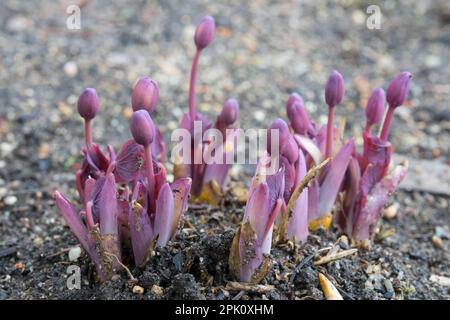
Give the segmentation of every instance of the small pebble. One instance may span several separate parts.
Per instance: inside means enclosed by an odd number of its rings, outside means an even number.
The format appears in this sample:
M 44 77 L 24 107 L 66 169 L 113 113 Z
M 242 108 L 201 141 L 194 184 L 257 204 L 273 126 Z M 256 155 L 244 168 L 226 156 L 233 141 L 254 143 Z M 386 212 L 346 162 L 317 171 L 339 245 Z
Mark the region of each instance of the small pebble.
M 21 272 L 23 272 L 25 269 L 25 265 L 21 262 L 19 262 L 15 264 L 15 269 Z
M 440 66 L 441 64 L 441 62 L 440 57 L 432 55 L 429 56 L 424 59 L 424 64 L 429 68 L 436 68 Z
M 37 247 L 43 246 L 42 245 L 44 242 L 43 238 L 39 237 L 37 237 L 33 240 L 33 244 Z
M 4 199 L 4 204 L 10 206 L 14 205 L 17 201 L 17 197 L 13 196 L 9 196 Z
M 81 248 L 77 246 L 75 247 L 73 247 L 70 249 L 68 254 L 70 262 L 71 261 L 77 261 L 81 254 Z
M 15 145 L 11 143 L 5 142 L 4 142 L 0 144 L 0 155 L 1 153 L 4 157 L 5 156 L 9 154 L 15 149 Z
M 258 110 L 254 113 L 254 116 L 255 120 L 259 121 L 260 122 L 264 121 L 264 120 L 266 116 L 264 111 Z
M 440 249 L 444 249 L 444 244 L 442 238 L 438 237 L 440 236 L 435 235 L 433 236 L 432 237 L 432 241 L 435 246 Z
M 348 238 L 344 235 L 342 235 L 338 240 L 339 245 L 341 249 L 346 250 L 349 248 L 349 243 Z
M 391 299 L 393 298 L 395 294 L 392 283 L 389 279 L 385 279 L 384 282 L 384 286 L 386 290 L 385 294 L 384 292 L 384 297 L 387 299 Z
M 78 72 L 78 68 L 77 64 L 73 61 L 69 61 L 65 63 L 63 69 L 64 69 L 64 73 L 69 77 L 74 77 L 76 76 Z
M 14 17 L 10 19 L 7 23 L 7 29 L 14 32 L 20 32 L 32 27 L 32 23 L 31 22 L 27 17 L 23 16 L 14 16 Z
M 394 219 L 397 215 L 397 204 L 396 206 L 395 204 L 388 207 L 384 210 L 384 218 L 389 219 L 389 220 Z
M 140 286 L 136 285 L 135 285 L 132 290 L 133 293 L 136 294 L 140 294 L 140 295 L 144 293 L 144 288 Z
M 114 282 L 119 281 L 121 278 L 119 274 L 116 274 L 111 277 L 111 281 Z
M 153 285 L 151 289 L 151 292 L 156 296 L 162 296 L 163 294 L 163 288 L 157 285 Z

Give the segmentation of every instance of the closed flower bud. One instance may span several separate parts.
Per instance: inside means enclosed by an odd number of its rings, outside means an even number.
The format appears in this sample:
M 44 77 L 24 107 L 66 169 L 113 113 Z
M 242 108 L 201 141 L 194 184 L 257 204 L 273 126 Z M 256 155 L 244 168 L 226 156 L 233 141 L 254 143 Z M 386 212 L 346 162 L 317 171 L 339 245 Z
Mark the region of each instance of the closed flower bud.
M 156 81 L 153 80 L 148 77 L 142 77 L 137 81 L 132 94 L 132 107 L 133 111 L 137 111 L 142 109 L 146 110 L 150 113 L 155 110 L 159 99 L 159 89 Z
M 219 120 L 221 124 L 225 127 L 227 127 L 233 124 L 237 119 L 239 115 L 239 105 L 236 99 L 228 99 L 225 103 L 219 116 Z
M 292 127 L 296 133 L 302 134 L 306 134 L 311 125 L 309 118 L 304 106 L 304 102 L 301 96 L 296 93 L 292 93 L 289 98 L 286 104 L 286 112 L 289 119 Z
M 292 110 L 294 104 L 299 104 L 304 107 L 304 103 L 303 99 L 298 93 L 294 92 L 289 97 L 286 103 L 286 108 L 289 119 L 290 117 L 290 110 Z
M 215 32 L 215 22 L 213 17 L 209 16 L 204 16 L 198 25 L 195 32 L 194 40 L 198 50 L 201 50 L 205 48 L 213 41 Z
M 94 118 L 99 110 L 99 99 L 95 89 L 91 88 L 85 88 L 81 94 L 78 99 L 77 105 L 78 111 L 81 117 L 82 117 L 86 120 L 90 120 Z
M 376 88 L 372 93 L 368 101 L 365 112 L 366 112 L 366 119 L 369 126 L 379 123 L 382 119 L 384 114 L 385 109 L 385 105 L 386 99 L 384 90 L 381 88 Z
M 272 123 L 267 133 L 267 151 L 270 155 L 271 154 L 272 148 L 272 143 L 274 143 L 273 147 L 277 147 L 278 145 L 279 151 L 277 152 L 281 153 L 283 151 L 284 147 L 289 141 L 290 134 L 288 125 L 287 125 L 285 121 L 279 118 L 276 118 Z M 278 136 L 279 140 L 277 141 L 272 141 L 272 135 L 274 130 L 278 130 Z
M 148 112 L 144 110 L 139 110 L 134 112 L 131 118 L 130 125 L 130 129 L 133 137 L 136 142 L 141 145 L 146 146 L 150 145 L 153 141 L 155 130 L 153 122 Z
M 389 107 L 394 108 L 401 106 L 405 102 L 408 92 L 410 79 L 412 78 L 412 74 L 409 72 L 401 72 L 391 83 L 387 91 L 387 100 Z
M 325 99 L 328 106 L 332 108 L 339 104 L 342 100 L 344 96 L 345 91 L 344 84 L 344 80 L 341 74 L 337 70 L 333 70 L 329 77 L 326 85 L 325 94 Z

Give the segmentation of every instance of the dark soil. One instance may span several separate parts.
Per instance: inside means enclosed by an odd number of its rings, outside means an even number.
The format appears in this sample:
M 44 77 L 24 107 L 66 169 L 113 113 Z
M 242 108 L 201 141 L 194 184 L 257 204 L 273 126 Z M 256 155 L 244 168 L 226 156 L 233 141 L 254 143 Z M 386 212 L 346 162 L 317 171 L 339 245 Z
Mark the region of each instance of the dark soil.
M 231 289 L 227 263 L 230 243 L 243 214 L 243 206 L 230 191 L 219 207 L 191 205 L 186 214 L 187 222 L 176 240 L 164 249 L 158 249 L 144 269 L 138 269 L 127 263 L 136 282 L 124 272 L 108 283 L 100 285 L 95 281 L 93 268 L 84 252 L 76 262 L 69 261 L 68 251 L 78 244 L 57 213 L 51 196 L 56 188 L 76 200 L 74 173 L 80 161 L 79 150 L 83 143 L 82 123 L 76 112 L 75 101 L 82 88 L 92 86 L 97 89 L 102 103 L 100 116 L 95 119 L 94 140 L 104 145 L 110 142 L 116 149 L 129 137 L 128 126 L 130 88 L 138 76 L 148 73 L 157 80 L 161 89 L 161 100 L 155 120 L 164 132 L 167 142 L 187 103 L 187 79 L 193 52 L 192 36 L 194 23 L 204 14 L 215 15 L 218 27 L 217 39 L 202 57 L 199 78 L 199 109 L 209 115 L 215 115 L 224 99 L 234 95 L 241 104 L 241 126 L 264 128 L 277 116 L 285 117 L 284 102 L 291 91 L 300 91 L 313 118 L 324 121 L 323 88 L 326 77 L 332 68 L 341 70 L 346 80 L 346 99 L 336 113 L 347 118 L 347 135 L 361 136 L 363 105 L 374 86 L 386 86 L 398 71 L 409 70 L 414 74 L 408 105 L 397 110 L 391 135 L 395 152 L 404 157 L 448 165 L 450 153 L 450 120 L 448 110 L 450 95 L 448 61 L 450 54 L 449 11 L 447 1 L 434 1 L 428 4 L 411 0 L 405 2 L 379 1 L 383 15 L 382 30 L 368 30 L 365 26 L 366 1 L 344 1 L 340 4 L 319 0 L 300 6 L 294 2 L 278 4 L 265 0 L 244 6 L 229 1 L 209 3 L 200 0 L 183 7 L 176 1 L 137 1 L 129 4 L 119 1 L 86 1 L 82 11 L 82 30 L 70 31 L 65 28 L 65 3 L 51 1 L 27 2 L 7 0 L 0 4 L 0 299 L 324 299 L 318 280 L 319 271 L 336 285 L 345 299 L 449 299 L 450 287 L 435 281 L 435 276 L 450 277 L 450 228 L 449 192 L 401 190 L 391 200 L 396 216 L 383 220 L 372 248 L 321 266 L 315 266 L 314 261 L 326 252 L 320 250 L 336 243 L 340 235 L 335 229 L 313 233 L 305 245 L 275 244 L 272 251 L 273 268 L 263 281 L 262 285 L 274 285 L 274 289 L 259 293 Z M 67 267 L 75 264 L 81 268 L 81 290 L 68 290 L 67 285 Z M 233 183 L 248 183 L 253 167 L 235 166 L 232 171 Z M 144 289 L 143 295 L 136 292 L 136 285 Z M 345 242 L 340 242 L 343 251 L 347 248 Z
M 312 235 L 304 246 L 295 248 L 290 244 L 277 244 L 272 250 L 273 268 L 262 284 L 270 284 L 275 286 L 274 290 L 261 294 L 235 291 L 226 289 L 227 282 L 235 280 L 228 273 L 228 255 L 236 224 L 229 221 L 237 221 L 243 210 L 235 207 L 226 201 L 224 207 L 217 208 L 197 207 L 188 211 L 189 226 L 185 227 L 175 241 L 165 248 L 157 250 L 145 268 L 131 270 L 136 281 L 130 279 L 125 272 L 107 284 L 99 285 L 93 276 L 93 267 L 84 253 L 77 262 L 69 262 L 66 249 L 77 244 L 67 228 L 48 220 L 45 215 L 32 222 L 16 213 L 0 220 L 10 240 L 0 253 L 2 270 L 1 293 L 3 298 L 38 299 L 42 298 L 65 299 L 286 299 L 324 299 L 318 281 L 317 272 L 321 272 L 333 281 L 345 299 L 440 299 L 448 297 L 449 290 L 430 281 L 430 275 L 447 275 L 450 259 L 447 249 L 435 247 L 431 239 L 443 220 L 448 219 L 448 199 L 426 195 L 399 193 L 394 200 L 402 208 L 394 220 L 383 220 L 380 230 L 395 229 L 395 235 L 376 241 L 370 251 L 361 250 L 355 255 L 316 268 L 313 263 L 318 250 L 332 245 L 337 239 L 337 230 L 321 231 Z M 67 267 L 72 264 L 81 266 L 82 290 L 67 290 Z M 42 240 L 24 238 L 22 234 L 36 231 L 47 236 Z M 43 194 L 42 207 L 54 211 L 52 200 Z M 145 289 L 144 294 L 133 294 L 133 289 L 137 284 Z M 448 249 L 449 243 L 448 238 L 443 245 Z M 341 249 L 349 249 L 344 243 Z M 12 239 L 22 239 L 14 243 Z

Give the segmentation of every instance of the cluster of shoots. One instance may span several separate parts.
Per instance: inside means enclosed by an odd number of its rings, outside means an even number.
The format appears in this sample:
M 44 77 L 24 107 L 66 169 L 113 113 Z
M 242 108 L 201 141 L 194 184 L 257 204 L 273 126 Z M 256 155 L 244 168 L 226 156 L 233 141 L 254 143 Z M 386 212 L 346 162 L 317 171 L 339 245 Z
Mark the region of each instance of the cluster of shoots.
M 388 138 L 394 110 L 403 104 L 406 99 L 410 80 L 412 76 L 409 72 L 402 72 L 391 82 L 386 95 L 382 88 L 375 89 L 367 103 L 366 112 L 366 121 L 363 137 L 364 145 L 359 153 L 352 138 L 345 141 L 342 128 L 335 127 L 334 118 L 335 108 L 342 102 L 345 90 L 343 76 L 335 70 L 330 75 L 325 88 L 325 101 L 328 107 L 328 119 L 326 125 L 320 127 L 310 119 L 305 109 L 304 102 L 299 94 L 293 92 L 286 104 L 286 112 L 290 124 L 281 119 L 274 120 L 268 131 L 268 142 L 273 131 L 277 129 L 279 137 L 279 151 L 271 158 L 269 145 L 265 156 L 261 158 L 251 185 L 243 220 L 235 236 L 231 249 L 229 261 L 230 269 L 241 281 L 258 282 L 270 268 L 270 260 L 268 256 L 272 242 L 289 240 L 299 244 L 306 241 L 309 231 L 329 227 L 334 220 L 339 229 L 360 244 L 367 245 L 374 236 L 377 224 L 382 214 L 383 208 L 406 174 L 407 162 L 394 166 L 391 162 L 392 148 Z M 265 169 L 273 160 L 279 164 L 279 171 L 275 174 L 264 174 Z M 375 133 L 373 129 L 374 125 L 380 125 L 380 134 Z M 386 99 L 388 107 L 385 113 Z
M 280 118 L 274 120 L 267 131 L 268 148 L 259 161 L 254 177 L 251 181 L 245 212 L 230 249 L 229 270 L 241 281 L 258 283 L 270 269 L 271 262 L 269 255 L 273 243 L 291 241 L 300 244 L 307 240 L 308 233 L 322 227 L 327 228 L 334 222 L 339 229 L 357 242 L 367 242 L 373 238 L 383 208 L 404 177 L 407 169 L 407 163 L 392 165 L 392 147 L 388 139 L 394 110 L 406 101 L 411 73 L 401 72 L 390 84 L 386 95 L 382 88 L 375 89 L 367 103 L 366 122 L 363 132 L 363 145 L 359 151 L 353 139 L 344 139 L 344 127 L 336 124 L 335 111 L 344 98 L 345 90 L 344 79 L 338 71 L 332 71 L 325 86 L 325 102 L 328 107 L 328 119 L 326 125 L 320 126 L 309 118 L 301 95 L 292 93 L 286 103 L 287 122 Z M 196 50 L 191 70 L 187 112 L 182 117 L 180 127 L 190 133 L 190 162 L 175 161 L 173 183 L 167 182 L 164 164 L 166 149 L 162 134 L 151 118 L 158 104 L 159 92 L 157 82 L 148 77 L 141 77 L 135 84 L 131 101 L 133 112 L 130 121 L 131 139 L 124 143 L 117 156 L 112 146 L 108 146 L 106 155 L 92 139 L 92 123 L 99 110 L 99 99 L 94 89 L 86 88 L 78 99 L 78 112 L 84 120 L 86 141 L 82 153 L 84 158 L 81 169 L 76 173 L 76 185 L 80 199 L 80 210 L 59 192 L 55 191 L 55 201 L 60 213 L 95 265 L 99 279 L 103 282 L 125 266 L 123 252 L 132 251 L 135 265 L 143 266 L 156 247 L 163 247 L 174 238 L 182 224 L 189 196 L 194 202 L 202 201 L 217 204 L 224 190 L 230 165 L 224 162 L 208 164 L 193 159 L 210 147 L 210 141 L 203 141 L 203 133 L 210 128 L 219 129 L 224 139 L 214 151 L 223 157 L 236 147 L 234 124 L 239 116 L 239 105 L 235 99 L 227 100 L 214 123 L 197 110 L 195 88 L 200 54 L 213 41 L 215 29 L 214 19 L 208 16 L 203 18 L 197 27 L 194 38 Z M 278 137 L 278 152 L 274 152 L 271 143 L 273 133 Z M 193 129 L 199 121 L 203 132 L 199 133 Z M 268 170 L 275 162 L 278 169 L 274 172 Z M 379 134 L 373 129 L 379 126 Z
M 107 147 L 107 156 L 102 152 L 100 147 L 92 141 L 92 122 L 99 109 L 99 99 L 94 89 L 88 88 L 83 91 L 78 100 L 78 110 L 85 123 L 86 144 L 82 151 L 84 158 L 82 166 L 76 175 L 76 183 L 81 202 L 80 210 L 63 195 L 56 190 L 55 201 L 60 213 L 95 265 L 99 279 L 103 281 L 107 280 L 124 266 L 122 257 L 122 253 L 131 247 L 135 265 L 140 266 L 147 261 L 155 247 L 163 247 L 175 236 L 182 223 L 191 186 L 191 178 L 181 178 L 169 184 L 166 179 L 166 169 L 159 159 L 164 159 L 164 144 L 159 130 L 153 122 L 150 113 L 154 111 L 158 100 L 158 85 L 148 78 L 141 78 L 135 86 L 132 99 L 133 113 L 130 122 L 132 138 L 125 143 L 117 155 L 111 145 Z

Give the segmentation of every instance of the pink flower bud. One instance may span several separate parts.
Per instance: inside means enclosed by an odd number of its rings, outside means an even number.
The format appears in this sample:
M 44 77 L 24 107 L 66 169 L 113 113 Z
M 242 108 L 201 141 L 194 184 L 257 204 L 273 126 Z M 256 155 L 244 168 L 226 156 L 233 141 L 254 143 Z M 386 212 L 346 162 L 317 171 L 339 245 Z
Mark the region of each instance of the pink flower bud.
M 344 96 L 345 92 L 344 84 L 344 80 L 341 74 L 337 70 L 333 70 L 329 77 L 326 85 L 325 94 L 325 99 L 328 106 L 332 108 L 339 104 L 342 100 Z
M 133 111 L 137 111 L 143 109 L 144 109 L 151 113 L 155 110 L 158 102 L 159 96 L 159 90 L 157 82 L 148 77 L 142 77 L 137 81 L 132 94 L 132 107 Z
M 225 103 L 219 116 L 219 120 L 221 124 L 225 127 L 227 127 L 233 124 L 237 119 L 239 115 L 239 105 L 236 99 L 228 99 Z
M 286 104 L 286 111 L 292 127 L 295 132 L 301 134 L 305 135 L 308 131 L 311 126 L 311 121 L 310 123 L 309 117 L 306 111 L 304 106 L 304 102 L 301 96 L 296 93 L 292 93 L 289 98 Z
M 394 108 L 401 106 L 405 102 L 408 92 L 410 79 L 412 78 L 412 74 L 409 72 L 402 72 L 392 81 L 388 88 L 387 93 L 387 100 L 389 107 Z
M 367 124 L 370 126 L 378 123 L 382 120 L 384 113 L 385 109 L 385 105 L 386 99 L 384 90 L 381 88 L 376 88 L 372 93 L 367 103 L 366 110 L 365 109 Z
M 77 105 L 78 111 L 81 117 L 82 117 L 86 120 L 90 120 L 94 118 L 99 110 L 99 99 L 95 89 L 91 88 L 85 88 L 81 94 L 78 99 Z
M 209 16 L 204 16 L 200 22 L 197 26 L 195 33 L 194 40 L 198 50 L 201 50 L 205 48 L 213 41 L 215 32 L 215 22 L 213 17 Z
M 286 109 L 289 117 L 290 110 L 292 110 L 294 104 L 299 104 L 304 107 L 304 103 L 303 99 L 298 93 L 294 92 L 289 96 L 289 97 L 286 103 Z
M 274 147 L 278 146 L 279 150 L 280 155 L 281 154 L 283 150 L 285 145 L 289 142 L 290 132 L 289 133 L 289 128 L 285 121 L 279 118 L 276 118 L 272 123 L 267 132 L 267 152 L 270 154 L 272 150 L 272 143 L 274 143 Z M 277 141 L 272 141 L 272 135 L 274 130 L 278 130 L 278 136 L 279 140 Z
M 155 131 L 153 122 L 148 112 L 144 110 L 139 110 L 134 112 L 131 118 L 130 125 L 131 132 L 135 141 L 140 145 L 147 146 L 151 144 L 153 140 Z

